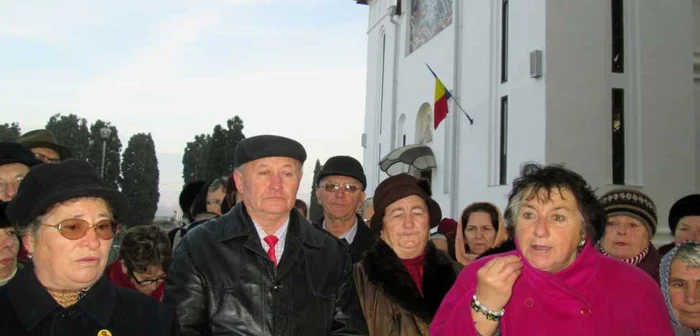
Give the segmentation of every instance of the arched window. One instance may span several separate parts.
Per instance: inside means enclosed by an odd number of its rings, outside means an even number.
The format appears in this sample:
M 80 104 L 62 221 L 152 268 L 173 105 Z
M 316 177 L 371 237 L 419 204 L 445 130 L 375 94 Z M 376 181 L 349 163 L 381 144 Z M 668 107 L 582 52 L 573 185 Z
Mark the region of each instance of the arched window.
M 401 114 L 398 120 L 398 124 L 397 135 L 398 137 L 397 142 L 400 146 L 404 146 L 408 143 L 406 143 L 405 121 L 406 117 L 405 114 Z
M 426 102 L 421 105 L 417 114 L 416 119 L 416 130 L 415 139 L 417 144 L 426 144 L 432 142 L 433 136 L 433 114 L 432 109 L 430 104 Z

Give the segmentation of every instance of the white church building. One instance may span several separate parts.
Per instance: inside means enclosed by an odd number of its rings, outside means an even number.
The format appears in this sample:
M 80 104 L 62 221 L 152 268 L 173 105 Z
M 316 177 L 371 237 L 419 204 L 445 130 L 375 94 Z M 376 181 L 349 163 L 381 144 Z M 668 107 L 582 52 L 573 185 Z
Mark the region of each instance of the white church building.
M 675 200 L 687 194 L 700 192 L 700 19 L 700 0 L 396 0 L 353 0 L 368 8 L 368 38 L 366 116 L 362 140 L 369 198 L 379 182 L 388 176 L 378 163 L 390 153 L 398 153 L 410 146 L 432 153 L 435 163 L 402 170 L 431 180 L 433 196 L 440 204 L 444 215 L 457 219 L 465 206 L 476 201 L 491 201 L 503 208 L 513 179 L 517 177 L 522 164 L 531 161 L 547 164 L 560 163 L 580 174 L 597 189 L 598 195 L 618 186 L 640 188 L 657 202 L 659 229 L 655 243 L 668 240 L 668 211 Z M 433 116 L 435 80 L 425 64 L 430 66 L 452 94 L 447 118 L 433 131 Z M 473 125 L 455 103 L 455 98 L 473 120 Z M 431 157 L 422 157 L 423 163 L 430 162 Z

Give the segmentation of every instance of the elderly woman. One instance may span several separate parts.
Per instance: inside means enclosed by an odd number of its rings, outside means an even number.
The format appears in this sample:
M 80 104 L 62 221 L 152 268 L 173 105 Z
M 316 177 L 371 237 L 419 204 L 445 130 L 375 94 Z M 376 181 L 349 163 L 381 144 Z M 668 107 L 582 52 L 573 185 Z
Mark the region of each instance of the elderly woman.
M 676 336 L 693 336 L 700 335 L 700 243 L 689 241 L 678 244 L 662 258 L 660 272 L 662 292 L 667 305 L 670 317 Z
M 126 232 L 122 240 L 119 252 L 119 258 L 108 267 L 106 273 L 109 280 L 119 286 L 137 290 L 161 302 L 164 291 L 164 282 L 171 259 L 171 247 L 168 237 L 159 227 L 152 225 L 133 227 Z
M 664 308 L 663 299 L 656 283 L 639 269 L 604 256 L 595 250 L 591 242 L 597 224 L 602 224 L 604 217 L 601 207 L 590 187 L 578 174 L 558 166 L 540 166 L 536 164 L 527 164 L 522 167 L 521 176 L 514 181 L 505 216 L 507 223 L 515 226 L 516 250 L 479 259 L 465 268 L 443 302 L 431 326 L 431 335 L 517 335 L 521 336 L 538 335 L 613 335 L 620 336 L 629 335 L 672 336 L 673 331 Z
M 355 264 L 354 278 L 363 312 L 369 328 L 370 335 L 382 336 L 401 335 L 428 335 L 429 326 L 444 296 L 455 281 L 460 266 L 451 260 L 449 256 L 435 248 L 428 240 L 430 228 L 436 227 L 441 218 L 440 207 L 420 184 L 419 180 L 406 174 L 401 174 L 389 178 L 380 183 L 374 194 L 374 206 L 375 212 L 370 222 L 370 228 L 382 238 L 366 251 L 361 261 Z
M 19 249 L 19 241 L 17 236 L 15 230 L 10 223 L 5 214 L 5 210 L 8 203 L 6 202 L 0 202 L 0 286 L 4 286 L 10 279 L 14 277 L 18 269 L 17 257 Z
M 508 239 L 507 235 L 500 212 L 496 206 L 490 203 L 484 202 L 476 202 L 466 207 L 463 211 L 461 216 L 461 220 L 458 224 L 456 242 L 456 256 L 458 261 L 463 265 L 467 265 L 478 258 L 482 254 L 488 250 L 499 246 Z
M 44 164 L 33 167 L 21 183 L 18 192 L 9 205 L 6 212 L 10 220 L 18 229 L 34 263 L 24 268 L 0 290 L 0 335 L 174 335 L 178 333 L 178 327 L 173 310 L 139 292 L 116 287 L 103 276 L 112 240 L 118 229 L 117 220 L 126 214 L 128 200 L 119 192 L 107 187 L 87 162 L 71 158 L 59 164 Z
M 601 253 L 624 262 L 638 267 L 643 270 L 659 284 L 659 265 L 661 256 L 651 242 L 656 230 L 657 225 L 656 208 L 652 200 L 645 194 L 639 191 L 630 189 L 615 189 L 603 195 L 600 200 L 605 212 L 606 222 L 601 237 L 596 246 Z
M 700 194 L 692 194 L 683 197 L 675 202 L 669 211 L 668 222 L 669 227 L 674 238 L 674 242 L 661 246 L 658 250 L 660 255 L 664 255 L 676 246 L 674 244 L 686 241 L 696 241 L 700 242 Z

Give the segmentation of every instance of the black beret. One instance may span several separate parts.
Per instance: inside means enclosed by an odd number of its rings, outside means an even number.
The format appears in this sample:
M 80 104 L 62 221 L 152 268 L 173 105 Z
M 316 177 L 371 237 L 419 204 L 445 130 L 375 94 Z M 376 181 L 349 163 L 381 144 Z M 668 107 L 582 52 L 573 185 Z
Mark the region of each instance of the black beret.
M 700 194 L 692 194 L 684 197 L 675 202 L 669 211 L 669 215 L 668 219 L 669 227 L 673 235 L 675 235 L 676 228 L 679 223 L 680 219 L 687 216 L 700 216 Z
M 2 229 L 7 228 L 12 226 L 6 214 L 6 208 L 9 202 L 0 202 L 0 229 Z
M 13 142 L 0 142 L 0 165 L 10 164 L 15 163 L 20 163 L 30 167 L 41 163 L 29 149 L 17 143 Z
M 54 204 L 77 198 L 88 197 L 95 197 L 104 199 L 112 208 L 114 217 L 118 221 L 126 215 L 128 208 L 128 202 L 125 196 L 118 191 L 107 186 L 90 164 L 83 160 L 77 159 L 69 159 L 58 164 L 43 164 L 32 167 L 21 183 L 16 194 L 7 208 L 6 213 L 10 221 L 18 227 L 25 227 Z
M 307 156 L 304 147 L 297 141 L 284 137 L 273 135 L 259 135 L 242 140 L 236 146 L 234 158 L 234 167 L 239 167 L 243 164 L 255 160 L 268 157 L 286 157 L 298 160 L 302 165 L 305 161 Z
M 335 156 L 330 158 L 329 158 L 323 166 L 318 176 L 316 183 L 317 184 L 325 177 L 334 175 L 351 177 L 359 181 L 362 185 L 362 190 L 365 190 L 366 186 L 366 177 L 362 166 L 359 161 L 352 157 L 348 156 Z

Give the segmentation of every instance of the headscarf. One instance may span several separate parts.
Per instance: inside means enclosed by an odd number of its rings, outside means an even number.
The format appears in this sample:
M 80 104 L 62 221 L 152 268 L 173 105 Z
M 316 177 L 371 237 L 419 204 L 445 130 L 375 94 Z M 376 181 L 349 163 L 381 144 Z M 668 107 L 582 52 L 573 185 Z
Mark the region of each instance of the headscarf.
M 700 336 L 700 331 L 694 331 L 691 329 L 684 326 L 679 322 L 675 312 L 672 307 L 669 291 L 669 284 L 671 265 L 677 252 L 681 246 L 689 244 L 694 244 L 694 242 L 684 242 L 678 244 L 662 258 L 660 266 L 660 281 L 662 292 L 667 308 L 676 336 Z

